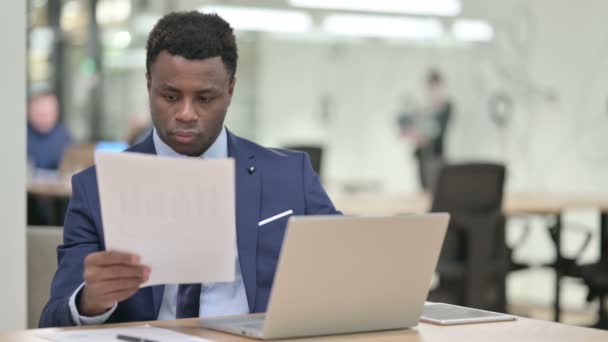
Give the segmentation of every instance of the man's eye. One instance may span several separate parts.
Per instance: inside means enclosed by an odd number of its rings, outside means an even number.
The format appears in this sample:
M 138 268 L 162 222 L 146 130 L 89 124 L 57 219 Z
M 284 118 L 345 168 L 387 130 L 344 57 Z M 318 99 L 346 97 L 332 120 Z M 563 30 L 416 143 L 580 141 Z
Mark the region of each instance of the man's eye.
M 171 102 L 175 102 L 177 100 L 177 96 L 175 95 L 164 95 L 164 97 L 167 101 Z
M 204 97 L 199 97 L 200 101 L 204 103 L 206 103 L 210 101 L 211 101 L 212 98 L 210 97 L 202 96 Z

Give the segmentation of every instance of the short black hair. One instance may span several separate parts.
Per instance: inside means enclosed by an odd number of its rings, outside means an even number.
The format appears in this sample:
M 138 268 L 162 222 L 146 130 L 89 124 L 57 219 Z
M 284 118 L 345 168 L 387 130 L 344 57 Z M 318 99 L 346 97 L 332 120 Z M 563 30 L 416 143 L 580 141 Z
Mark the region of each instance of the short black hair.
M 169 53 L 193 60 L 200 60 L 220 56 L 232 79 L 236 72 L 238 56 L 237 46 L 233 30 L 229 23 L 216 14 L 207 14 L 194 11 L 187 12 L 173 12 L 162 17 L 153 28 L 148 37 L 146 48 L 146 70 L 149 76 L 151 67 L 161 52 L 165 50 Z

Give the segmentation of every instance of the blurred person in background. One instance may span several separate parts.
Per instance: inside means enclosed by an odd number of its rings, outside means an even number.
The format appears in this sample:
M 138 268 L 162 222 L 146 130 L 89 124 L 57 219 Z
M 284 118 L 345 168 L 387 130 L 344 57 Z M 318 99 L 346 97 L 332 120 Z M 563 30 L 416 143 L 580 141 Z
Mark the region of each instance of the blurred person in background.
M 58 122 L 59 116 L 59 104 L 56 95 L 49 91 L 44 91 L 33 94 L 29 101 L 27 117 L 28 121 L 27 130 L 27 151 L 28 165 L 31 171 L 30 178 L 57 178 L 57 171 L 65 150 L 72 142 L 71 136 L 63 126 Z M 59 217 L 54 208 L 55 203 L 53 198 L 44 197 L 28 194 L 28 217 L 27 222 L 31 225 L 55 225 L 60 223 Z
M 45 91 L 33 95 L 29 101 L 27 133 L 27 156 L 32 167 L 36 169 L 57 170 L 65 149 L 72 143 L 72 137 L 59 121 L 59 107 L 58 100 L 55 94 L 49 91 Z
M 424 191 L 432 191 L 439 171 L 445 161 L 444 150 L 444 141 L 450 119 L 452 115 L 453 107 L 446 93 L 443 77 L 439 71 L 435 70 L 430 70 L 426 78 L 426 89 L 428 102 L 427 106 L 413 112 L 406 112 L 399 117 L 399 126 L 402 135 L 406 137 L 415 148 L 415 154 L 418 164 L 420 185 Z

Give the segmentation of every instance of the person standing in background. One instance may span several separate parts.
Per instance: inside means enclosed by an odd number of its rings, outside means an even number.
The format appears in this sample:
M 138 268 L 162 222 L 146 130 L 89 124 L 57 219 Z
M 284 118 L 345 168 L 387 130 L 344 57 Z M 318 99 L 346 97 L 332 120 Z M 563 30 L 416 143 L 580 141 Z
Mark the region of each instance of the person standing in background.
M 55 94 L 49 91 L 46 91 L 35 94 L 30 98 L 28 110 L 27 141 L 27 157 L 34 169 L 57 170 L 65 149 L 72 143 L 72 138 L 66 129 L 58 122 L 59 116 L 59 107 L 58 100 Z
M 435 184 L 438 173 L 445 161 L 444 148 L 444 142 L 449 122 L 452 115 L 453 107 L 446 93 L 444 83 L 443 77 L 439 71 L 435 70 L 430 70 L 426 79 L 426 88 L 428 99 L 428 106 L 417 111 L 417 113 L 404 114 L 399 119 L 399 124 L 401 132 L 415 147 L 415 154 L 418 164 L 420 185 L 424 191 L 432 191 Z

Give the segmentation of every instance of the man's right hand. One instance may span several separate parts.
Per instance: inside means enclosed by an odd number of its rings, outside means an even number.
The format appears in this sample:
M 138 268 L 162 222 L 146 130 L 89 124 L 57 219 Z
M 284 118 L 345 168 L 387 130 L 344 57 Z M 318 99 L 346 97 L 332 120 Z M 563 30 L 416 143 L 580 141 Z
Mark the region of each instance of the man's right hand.
M 81 291 L 77 305 L 79 313 L 84 316 L 96 316 L 104 313 L 116 303 L 127 299 L 133 295 L 138 291 L 141 284 L 147 282 L 149 278 L 150 271 L 149 267 L 141 264 L 139 256 L 128 253 L 113 251 L 104 251 L 90 254 L 85 258 L 84 267 L 84 275 L 85 285 Z

